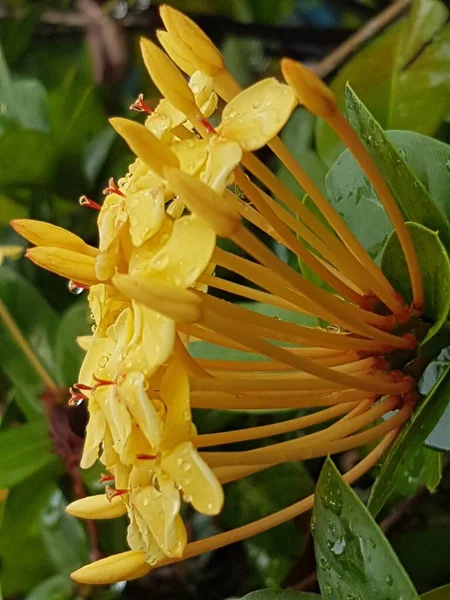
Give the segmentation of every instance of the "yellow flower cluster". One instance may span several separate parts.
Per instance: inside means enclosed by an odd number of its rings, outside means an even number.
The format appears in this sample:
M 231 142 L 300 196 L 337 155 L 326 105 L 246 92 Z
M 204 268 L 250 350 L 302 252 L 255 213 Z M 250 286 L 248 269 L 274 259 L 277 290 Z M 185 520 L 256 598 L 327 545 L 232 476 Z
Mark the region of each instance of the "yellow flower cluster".
M 81 467 L 90 467 L 100 457 L 115 485 L 107 488 L 106 495 L 82 499 L 69 506 L 70 513 L 83 518 L 110 518 L 129 513 L 128 541 L 131 551 L 90 564 L 73 575 L 78 582 L 99 583 L 135 578 L 149 571 L 151 566 L 190 556 L 239 540 L 274 526 L 310 508 L 311 498 L 242 528 L 189 544 L 180 514 L 182 499 L 207 516 L 218 514 L 223 506 L 223 484 L 289 460 L 301 460 L 356 447 L 382 438 L 375 450 L 345 476 L 351 482 L 372 466 L 410 416 L 414 399 L 414 380 L 390 369 L 389 352 L 415 348 L 414 333 L 397 333 L 395 328 L 423 310 L 423 283 L 411 239 L 389 189 L 344 117 L 338 112 L 332 92 L 300 64 L 285 58 L 281 66 L 287 85 L 270 77 L 242 91 L 225 67 L 220 52 L 195 24 L 173 8 L 162 6 L 161 15 L 167 30 L 157 34 L 169 57 L 148 39 L 141 42 L 144 63 L 164 98 L 153 112 L 140 96 L 133 108 L 149 113 L 144 124 L 114 117 L 110 122 L 138 157 L 118 184 L 111 180 L 103 206 L 83 197 L 82 203 L 98 209 L 99 248 L 90 247 L 80 238 L 53 225 L 27 220 L 14 221 L 14 228 L 36 246 L 26 253 L 32 261 L 73 281 L 76 286 L 89 287 L 89 302 L 95 324 L 92 336 L 78 340 L 87 353 L 77 382 L 72 389 L 72 402 L 87 400 L 89 416 Z M 378 194 L 396 230 L 410 271 L 414 302 L 407 306 L 277 136 L 299 102 L 329 123 L 355 155 Z M 192 422 L 191 408 L 268 408 L 313 407 L 322 409 L 304 417 L 262 427 L 198 436 Z M 303 314 L 316 316 L 336 326 L 334 330 L 306 327 L 275 320 L 208 295 L 208 286 Z M 284 163 L 328 221 L 329 227 L 292 194 L 252 152 L 266 145 Z M 329 292 L 313 284 L 276 257 L 244 224 L 245 220 L 299 256 L 334 292 Z M 337 419 L 334 424 L 318 432 L 245 452 L 198 452 L 202 448 L 276 435 Z M 194 360 L 188 346 L 191 337 L 263 356 L 266 362 Z M 253 259 L 238 257 L 217 247 L 216 236 L 229 237 Z M 238 284 L 212 275 L 216 264 L 239 275 L 250 284 Z M 217 127 L 207 121 L 217 109 L 219 95 L 225 102 Z M 395 415 L 378 425 L 379 418 L 397 409 Z M 174 63 L 189 75 L 188 82 Z

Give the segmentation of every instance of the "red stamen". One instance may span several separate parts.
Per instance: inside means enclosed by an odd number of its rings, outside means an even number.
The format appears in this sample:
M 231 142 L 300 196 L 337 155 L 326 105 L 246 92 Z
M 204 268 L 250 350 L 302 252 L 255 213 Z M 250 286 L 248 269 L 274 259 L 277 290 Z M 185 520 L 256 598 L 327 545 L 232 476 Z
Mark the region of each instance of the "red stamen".
M 103 190 L 103 195 L 114 194 L 112 193 L 122 196 L 120 197 L 125 197 L 124 193 L 120 190 L 118 186 L 113 177 L 111 177 L 108 182 L 108 186 Z
M 92 390 L 94 390 L 100 387 L 105 386 L 111 385 L 115 385 L 115 382 L 110 380 L 104 380 L 99 378 L 95 375 L 94 374 L 93 378 L 96 382 L 96 383 L 92 388 Z
M 377 303 L 379 302 L 378 297 L 373 294 L 369 294 L 371 295 L 366 295 L 362 296 L 359 302 L 359 306 L 363 309 L 368 311 L 373 312 L 375 308 Z
M 146 112 L 146 113 L 151 115 L 154 111 L 147 105 L 143 98 L 143 94 L 141 93 L 135 101 L 136 102 L 132 103 L 129 107 L 130 110 L 134 110 L 140 112 Z
M 110 486 L 106 486 L 105 491 L 106 496 L 107 500 L 111 502 L 113 498 L 123 495 L 128 493 L 128 490 L 124 489 L 117 489 L 113 488 Z
M 86 395 L 76 389 L 76 386 L 74 386 L 68 389 L 71 395 L 70 399 L 68 401 L 68 405 L 71 406 L 76 406 L 80 404 L 80 403 L 84 401 L 88 401 L 88 399 Z
M 81 288 L 85 290 L 90 288 L 90 286 L 76 281 L 71 280 L 71 283 L 77 288 Z
M 137 454 L 136 457 L 139 460 L 152 460 L 156 459 L 157 456 L 156 455 L 144 454 Z
M 208 120 L 202 117 L 203 118 L 199 118 L 199 121 L 204 128 L 211 134 L 215 134 L 217 133 L 214 127 L 210 124 Z
M 102 473 L 100 478 L 99 481 L 100 484 L 110 481 L 112 481 L 116 478 L 113 475 L 109 474 Z
M 86 206 L 92 209 L 99 211 L 101 210 L 101 205 L 100 205 L 85 195 L 82 195 L 79 199 L 79 204 L 82 206 Z

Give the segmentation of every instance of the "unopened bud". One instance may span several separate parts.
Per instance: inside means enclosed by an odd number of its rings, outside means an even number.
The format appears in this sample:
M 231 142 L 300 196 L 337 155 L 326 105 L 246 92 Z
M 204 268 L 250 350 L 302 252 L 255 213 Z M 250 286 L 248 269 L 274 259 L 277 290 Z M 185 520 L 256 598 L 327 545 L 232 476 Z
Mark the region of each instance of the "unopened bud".
M 326 86 L 320 78 L 302 64 L 289 58 L 284 58 L 281 62 L 281 67 L 283 75 L 286 81 L 295 93 L 300 103 L 304 105 L 307 110 L 320 117 L 327 118 L 333 114 L 337 108 L 335 96 L 328 86 Z

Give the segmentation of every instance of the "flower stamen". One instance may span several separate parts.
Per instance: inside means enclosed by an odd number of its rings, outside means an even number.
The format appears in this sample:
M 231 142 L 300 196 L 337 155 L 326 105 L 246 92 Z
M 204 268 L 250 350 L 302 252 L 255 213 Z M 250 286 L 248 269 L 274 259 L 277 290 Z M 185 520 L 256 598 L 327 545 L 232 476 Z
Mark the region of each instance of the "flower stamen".
M 79 198 L 79 202 L 80 206 L 85 206 L 94 210 L 100 211 L 101 209 L 101 205 L 86 196 L 87 195 L 83 195 Z
M 150 115 L 154 113 L 154 111 L 148 106 L 144 100 L 143 94 L 141 93 L 140 93 L 135 101 L 129 106 L 129 110 L 133 110 L 139 112 L 144 112 Z

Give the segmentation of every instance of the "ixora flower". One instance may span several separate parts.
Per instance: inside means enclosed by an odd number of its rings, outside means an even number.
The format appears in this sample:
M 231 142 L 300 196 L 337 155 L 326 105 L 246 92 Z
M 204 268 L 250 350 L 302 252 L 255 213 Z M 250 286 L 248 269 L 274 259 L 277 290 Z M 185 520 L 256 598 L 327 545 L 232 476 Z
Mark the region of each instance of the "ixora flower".
M 424 307 L 424 291 L 417 257 L 406 225 L 389 189 L 353 130 L 338 110 L 332 92 L 301 64 L 285 58 L 281 65 L 286 84 L 270 77 L 242 91 L 225 68 L 220 52 L 195 24 L 176 10 L 164 5 L 160 11 L 167 30 L 157 34 L 170 58 L 149 40 L 142 40 L 143 61 L 164 98 L 153 112 L 141 96 L 132 107 L 148 114 L 144 124 L 117 118 L 110 122 L 138 157 L 122 180 L 110 182 L 102 205 L 83 196 L 80 202 L 98 211 L 99 247 L 94 248 L 75 235 L 53 225 L 27 220 L 14 221 L 12 226 L 35 246 L 26 252 L 32 261 L 72 281 L 73 286 L 89 288 L 89 301 L 94 321 L 93 335 L 78 340 L 87 353 L 70 402 L 87 402 L 89 415 L 82 467 L 89 467 L 99 458 L 106 468 L 107 494 L 75 501 L 67 511 L 82 518 L 107 519 L 129 514 L 128 551 L 85 566 L 72 575 L 76 581 L 97 584 L 136 578 L 161 565 L 200 554 L 269 529 L 312 508 L 311 496 L 277 513 L 225 533 L 189 543 L 180 513 L 183 501 L 205 515 L 218 515 L 223 505 L 222 485 L 281 463 L 324 456 L 378 441 L 374 449 L 344 476 L 350 483 L 371 469 L 410 417 L 417 397 L 415 380 L 397 368 L 411 359 L 417 342 L 415 324 Z M 407 305 L 277 136 L 298 103 L 328 122 L 353 154 L 373 186 L 394 227 L 409 270 L 413 300 Z M 197 435 L 191 416 L 191 407 L 220 409 L 315 408 L 311 414 L 284 422 L 235 431 Z M 323 319 L 330 327 L 307 327 L 265 316 L 213 296 L 207 288 L 215 288 L 252 300 Z M 253 153 L 265 145 L 280 159 L 316 205 L 312 212 Z M 256 229 L 285 245 L 327 284 L 326 289 L 314 284 L 279 259 L 252 231 Z M 188 350 L 192 338 L 262 356 L 262 361 L 195 359 Z M 297 431 L 303 436 L 245 451 L 214 451 L 210 448 Z M 216 236 L 230 238 L 249 258 L 226 252 L 216 244 Z M 213 275 L 216 264 L 241 278 L 239 284 Z M 217 108 L 217 95 L 226 102 L 215 128 L 207 120 Z M 328 426 L 303 435 L 304 429 L 330 422 Z M 175 64 L 190 76 L 188 83 Z

